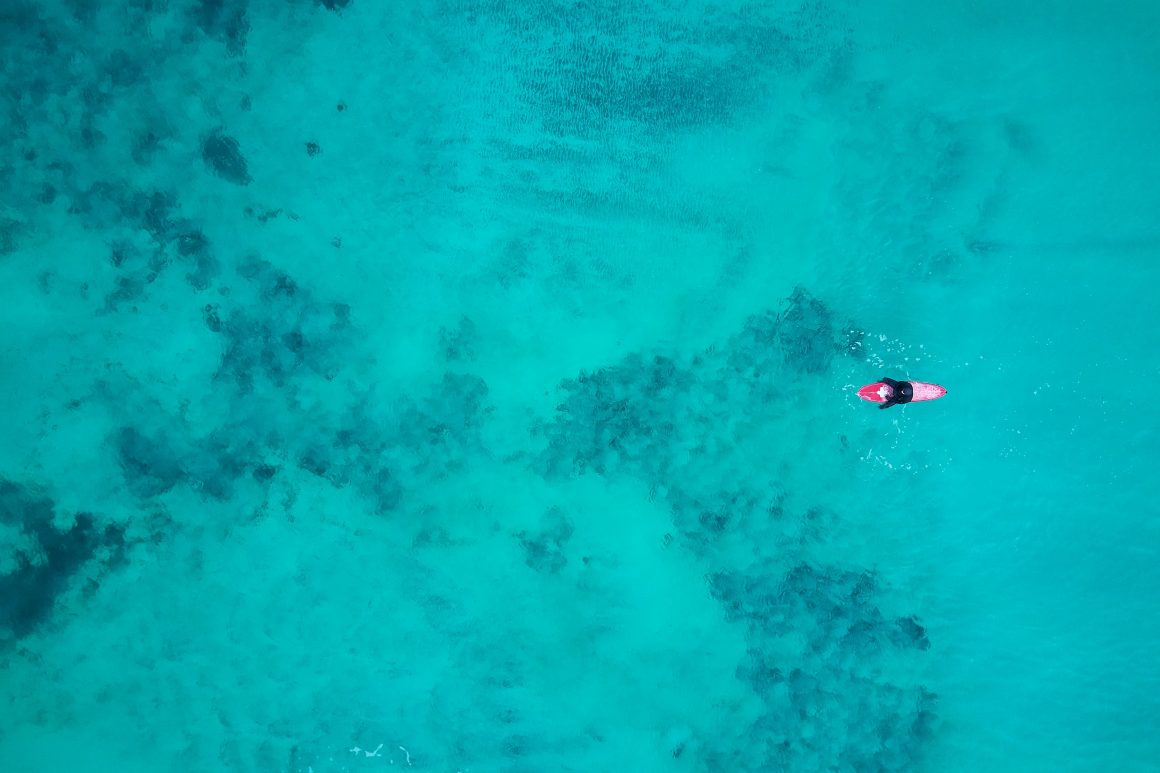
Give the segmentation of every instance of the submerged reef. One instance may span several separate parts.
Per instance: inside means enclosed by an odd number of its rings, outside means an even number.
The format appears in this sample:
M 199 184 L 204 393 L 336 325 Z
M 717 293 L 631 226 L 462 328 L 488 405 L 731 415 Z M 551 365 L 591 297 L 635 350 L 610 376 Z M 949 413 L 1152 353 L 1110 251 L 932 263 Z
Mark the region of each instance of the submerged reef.
M 713 752 L 713 769 L 764 770 L 845 769 L 887 771 L 914 770 L 918 764 L 936 721 L 937 696 L 917 683 L 887 678 L 892 662 L 930 648 L 924 630 L 915 616 L 888 620 L 879 610 L 888 593 L 875 573 L 800 563 L 783 574 L 772 572 L 764 562 L 741 572 L 718 572 L 709 577 L 711 592 L 724 608 L 729 619 L 747 626 L 748 653 L 736 673 L 762 701 L 766 711 L 750 730 L 754 738 L 762 738 L 763 756 L 757 760 L 728 753 Z M 785 641 L 802 641 L 804 646 L 786 650 Z
M 132 492 L 141 497 L 154 497 L 169 491 L 185 479 L 186 471 L 176 453 L 165 443 L 158 438 L 150 437 L 134 427 L 127 426 L 119 430 L 114 440 L 118 460 L 126 482 Z
M 205 311 L 205 321 L 208 328 L 222 337 L 223 355 L 214 379 L 228 385 L 240 396 L 256 389 L 278 389 L 286 385 L 288 379 L 312 376 L 332 380 L 342 367 L 342 346 L 349 331 L 349 308 L 342 304 L 317 302 L 288 274 L 255 255 L 243 260 L 238 269 L 239 275 L 251 283 L 261 304 L 257 307 L 235 304 L 227 314 L 223 303 Z
M 525 562 L 528 567 L 538 572 L 553 574 L 560 572 L 569 562 L 565 554 L 566 546 L 574 531 L 573 524 L 559 508 L 552 507 L 543 515 L 543 528 L 533 533 L 522 531 L 516 535 L 525 553 Z
M 156 72 L 174 73 L 173 63 L 197 56 L 220 63 L 222 46 L 231 60 L 242 60 L 250 30 L 251 0 L 192 0 L 175 9 L 153 2 L 106 4 L 83 0 L 47 5 L 21 0 L 4 4 L 1 52 L 5 57 L 7 91 L 15 96 L 0 107 L 11 129 L 0 141 L 6 171 L 21 180 L 4 201 L 8 211 L 22 213 L 0 224 L 0 252 L 16 249 L 25 235 L 45 223 L 44 210 L 65 209 L 90 228 L 122 228 L 115 211 L 142 177 L 142 168 L 162 167 L 199 150 L 208 172 L 240 186 L 251 180 L 243 149 L 246 141 L 219 128 L 175 126 L 165 93 L 156 91 L 150 76 Z M 176 74 L 187 82 L 168 86 L 180 93 L 201 93 L 206 85 L 194 71 Z M 224 96 L 218 92 L 213 112 L 219 112 Z M 119 34 L 93 35 L 104 28 Z M 164 179 L 166 175 L 148 174 L 144 178 Z M 149 45 L 135 45 L 126 41 L 149 41 Z
M 397 509 L 406 491 L 453 474 L 484 449 L 480 431 L 489 408 L 487 383 L 474 374 L 449 371 L 423 391 L 383 403 L 365 390 L 351 386 L 351 362 L 366 363 L 349 305 L 325 301 L 270 261 L 251 255 L 232 267 L 237 276 L 231 290 L 199 309 L 208 345 L 217 344 L 221 355 L 208 388 L 226 397 L 218 426 L 193 428 L 183 418 L 156 413 L 133 416 L 109 438 L 127 489 L 139 499 L 156 499 L 183 485 L 212 500 L 228 501 L 241 491 L 292 483 L 286 474 L 298 470 L 338 488 L 352 487 L 366 500 L 369 511 L 384 514 Z M 143 259 L 128 245 L 114 245 L 112 260 L 125 267 Z M 317 402 L 319 392 L 344 395 L 344 401 L 303 412 L 302 405 Z M 192 253 L 202 248 L 203 240 L 193 233 L 184 239 Z
M 708 573 L 710 592 L 732 623 L 744 627 L 747 651 L 735 674 L 761 701 L 764 711 L 735 745 L 682 744 L 679 755 L 698 754 L 710 770 L 838 770 L 899 771 L 915 769 L 935 726 L 937 697 L 913 679 L 888 676 L 899 659 L 916 671 L 932 645 L 921 620 L 915 614 L 887 615 L 880 610 L 904 603 L 875 571 L 820 563 L 811 558 L 841 516 L 815 503 L 797 507 L 774 480 L 763 487 L 765 436 L 735 419 L 741 415 L 763 427 L 774 427 L 783 415 L 786 386 L 824 374 L 838 357 L 861 357 L 858 328 L 805 289 L 796 287 L 783 308 L 753 315 L 727 343 L 691 358 L 633 354 L 616 363 L 560 383 L 563 398 L 552 421 L 533 430 L 544 442 L 536 467 L 547 478 L 591 474 L 639 478 L 667 506 L 679 543 L 718 569 Z M 553 541 L 520 535 L 530 560 L 551 566 Z M 737 547 L 758 559 L 743 570 L 734 565 Z
M 219 177 L 240 186 L 248 185 L 252 179 L 249 175 L 246 160 L 242 154 L 238 140 L 221 132 L 215 132 L 202 141 L 202 157 L 207 167 Z
M 548 473 L 587 472 L 605 473 L 616 469 L 631 468 L 663 458 L 676 430 L 673 399 L 689 386 L 690 374 L 666 358 L 656 356 L 649 363 L 634 355 L 622 363 L 591 373 L 583 373 L 562 383 L 567 398 L 559 405 L 556 422 L 545 429 L 548 436 L 548 449 L 541 461 Z
M 197 0 L 190 9 L 191 22 L 206 36 L 223 42 L 231 56 L 237 57 L 244 54 L 246 39 L 250 30 L 250 26 L 247 16 L 249 0 Z
M 0 558 L 0 643 L 24 638 L 50 619 L 59 598 L 69 591 L 80 571 L 89 561 L 100 560 L 107 567 L 123 560 L 126 543 L 123 528 L 112 524 L 100 527 L 93 513 L 77 513 L 67 525 L 57 518 L 54 502 L 43 494 L 17 482 L 0 478 L 0 525 L 12 540 L 6 539 Z M 92 573 L 86 573 L 87 583 L 93 584 Z M 79 590 L 92 591 L 91 586 Z
M 745 400 L 746 410 L 752 410 L 751 401 L 774 401 L 785 383 L 801 374 L 816 375 L 827 370 L 835 356 L 859 356 L 857 328 L 850 323 L 839 325 L 832 310 L 801 287 L 795 288 L 784 309 L 750 316 L 741 332 L 721 347 L 682 363 L 672 356 L 630 354 L 622 361 L 560 383 L 563 398 L 553 422 L 535 429 L 546 438 L 547 445 L 538 462 L 545 475 L 628 472 L 660 481 L 688 448 L 697 448 L 704 430 L 718 427 L 732 409 L 729 400 Z
M 863 335 L 853 323 L 839 324 L 835 314 L 827 305 L 801 287 L 796 287 L 788 300 L 786 308 L 777 313 L 767 312 L 749 317 L 742 332 L 731 344 L 729 362 L 731 368 L 740 373 L 755 376 L 765 375 L 776 363 L 783 363 L 799 373 L 819 374 L 828 370 L 834 357 L 839 355 L 858 356 Z

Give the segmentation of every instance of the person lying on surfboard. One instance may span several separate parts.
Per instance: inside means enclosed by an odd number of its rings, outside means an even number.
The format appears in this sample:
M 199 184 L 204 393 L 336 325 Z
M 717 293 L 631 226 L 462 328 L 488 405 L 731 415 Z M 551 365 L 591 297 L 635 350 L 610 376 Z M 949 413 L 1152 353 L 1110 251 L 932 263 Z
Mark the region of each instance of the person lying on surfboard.
M 897 381 L 884 377 L 880 381 L 860 387 L 857 393 L 858 397 L 869 402 L 878 403 L 880 408 L 887 408 L 893 405 L 934 400 L 944 396 L 947 392 L 946 388 L 936 384 L 923 382 L 911 379 L 903 381 Z
M 911 402 L 914 396 L 913 385 L 907 381 L 898 381 L 884 377 L 880 379 L 880 383 L 885 384 L 891 388 L 890 394 L 886 395 L 885 400 L 879 407 L 879 409 L 885 409 L 897 404 L 903 404 Z

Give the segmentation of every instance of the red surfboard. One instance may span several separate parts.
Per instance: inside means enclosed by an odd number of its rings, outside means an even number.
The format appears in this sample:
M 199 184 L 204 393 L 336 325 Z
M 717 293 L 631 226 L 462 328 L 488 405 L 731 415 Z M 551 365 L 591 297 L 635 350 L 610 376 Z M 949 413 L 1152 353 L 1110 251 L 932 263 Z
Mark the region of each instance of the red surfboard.
M 939 398 L 946 394 L 947 390 L 940 385 L 909 380 L 913 388 L 913 395 L 912 402 L 927 401 Z M 865 400 L 876 403 L 884 403 L 892 393 L 892 388 L 883 382 L 876 382 L 862 387 L 858 390 L 858 396 Z

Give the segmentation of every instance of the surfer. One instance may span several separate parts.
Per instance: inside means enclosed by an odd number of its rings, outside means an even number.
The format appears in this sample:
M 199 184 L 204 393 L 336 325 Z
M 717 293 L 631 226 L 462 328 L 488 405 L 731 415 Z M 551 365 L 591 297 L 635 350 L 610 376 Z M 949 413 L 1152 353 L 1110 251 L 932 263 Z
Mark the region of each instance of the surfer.
M 891 388 L 891 393 L 879 407 L 880 409 L 884 409 L 896 404 L 903 404 L 911 402 L 913 398 L 913 385 L 907 381 L 898 381 L 887 378 L 883 378 L 879 381 Z
M 862 386 L 857 393 L 858 397 L 866 401 L 879 404 L 879 408 L 886 408 L 892 405 L 934 400 L 942 397 L 948 392 L 945 388 L 937 384 L 913 380 L 897 381 L 884 377 L 880 381 Z

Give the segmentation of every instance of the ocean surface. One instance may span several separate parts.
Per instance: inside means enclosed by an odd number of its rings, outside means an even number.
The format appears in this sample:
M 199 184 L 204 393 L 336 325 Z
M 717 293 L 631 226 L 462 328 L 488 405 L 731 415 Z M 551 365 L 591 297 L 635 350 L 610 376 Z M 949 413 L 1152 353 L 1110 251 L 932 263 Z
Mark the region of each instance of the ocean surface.
M 756 1 L 740 0 L 294 0 L 9 0 L 0 11 L 4 126 L 0 164 L 0 766 L 4 772 L 657 771 L 948 771 L 1160 771 L 1160 444 L 1155 396 L 1160 329 L 1160 3 Z M 940 383 L 944 399 L 878 410 L 854 392 L 882 376 Z

